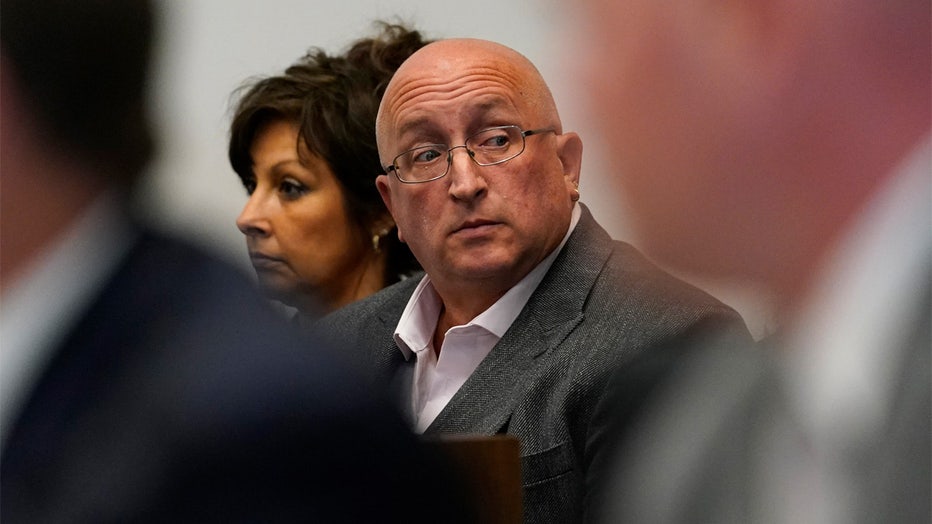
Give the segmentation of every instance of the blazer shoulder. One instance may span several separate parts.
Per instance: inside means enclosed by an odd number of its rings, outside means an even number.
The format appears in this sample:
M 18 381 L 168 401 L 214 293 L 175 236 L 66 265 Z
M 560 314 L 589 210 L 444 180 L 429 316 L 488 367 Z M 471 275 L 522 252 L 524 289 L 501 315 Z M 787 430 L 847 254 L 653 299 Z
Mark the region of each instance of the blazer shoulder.
M 633 246 L 621 241 L 613 241 L 613 251 L 607 263 L 607 272 L 613 283 L 623 294 L 669 305 L 678 304 L 685 307 L 720 308 L 724 311 L 731 311 L 731 308 L 704 290 L 659 267 Z
M 645 349 L 667 341 L 682 341 L 685 335 L 694 329 L 715 329 L 738 333 L 746 340 L 753 340 L 743 320 L 737 311 L 701 289 L 659 268 L 633 247 L 623 242 L 614 241 L 612 251 L 597 281 L 586 300 L 585 314 L 593 329 L 625 341 L 626 353 L 632 354 L 633 348 Z

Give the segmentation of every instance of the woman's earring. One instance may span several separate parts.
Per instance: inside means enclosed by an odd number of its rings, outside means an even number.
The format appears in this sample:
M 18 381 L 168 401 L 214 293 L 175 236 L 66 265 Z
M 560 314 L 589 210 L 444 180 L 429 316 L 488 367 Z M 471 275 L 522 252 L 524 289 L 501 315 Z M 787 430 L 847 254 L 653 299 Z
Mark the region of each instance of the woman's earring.
M 580 192 L 578 188 L 578 183 L 574 182 L 574 187 L 575 195 L 572 195 L 570 199 L 574 202 L 580 201 L 579 200 L 581 196 Z
M 374 253 L 379 254 L 381 251 L 380 246 L 380 242 L 382 237 L 388 234 L 388 229 L 384 229 L 372 235 L 372 246 Z

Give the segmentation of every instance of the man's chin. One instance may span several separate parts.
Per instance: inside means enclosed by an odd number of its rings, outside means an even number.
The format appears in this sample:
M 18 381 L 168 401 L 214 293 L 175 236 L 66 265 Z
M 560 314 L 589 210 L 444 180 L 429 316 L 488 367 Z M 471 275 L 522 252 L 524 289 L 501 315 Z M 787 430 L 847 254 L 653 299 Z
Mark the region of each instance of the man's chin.
M 462 281 L 490 281 L 513 280 L 515 284 L 534 267 L 523 268 L 512 260 L 500 260 L 477 257 L 452 265 L 452 273 L 459 276 Z

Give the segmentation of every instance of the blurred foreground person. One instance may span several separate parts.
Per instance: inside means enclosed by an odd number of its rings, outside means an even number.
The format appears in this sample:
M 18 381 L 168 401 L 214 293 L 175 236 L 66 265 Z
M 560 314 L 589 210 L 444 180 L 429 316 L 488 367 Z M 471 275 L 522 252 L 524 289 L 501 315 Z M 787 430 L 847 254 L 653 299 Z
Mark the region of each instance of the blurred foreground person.
M 320 522 L 429 521 L 452 501 L 440 494 L 443 478 L 426 487 L 425 500 L 411 508 L 405 495 L 410 484 L 441 474 L 428 468 L 402 423 L 385 407 L 367 398 L 332 354 L 292 336 L 241 275 L 191 247 L 145 230 L 128 218 L 128 190 L 151 155 L 150 131 L 145 118 L 144 89 L 153 23 L 149 2 L 133 0 L 69 1 L 4 0 L 0 20 L 2 82 L 0 124 L 2 155 L 2 324 L 2 453 L 0 457 L 1 516 L 4 523 L 84 522 Z
M 647 251 L 671 266 L 720 278 L 763 283 L 778 300 L 782 327 L 761 355 L 714 343 L 701 358 L 686 360 L 627 442 L 610 521 L 655 522 L 930 522 L 930 332 L 932 249 L 932 172 L 930 164 L 931 60 L 928 0 L 873 1 L 659 2 L 652 0 L 588 0 L 585 53 L 593 103 L 617 162 L 617 182 Z
M 355 41 L 344 54 L 331 56 L 315 48 L 281 75 L 264 78 L 245 87 L 239 99 L 232 122 L 229 149 L 230 161 L 250 196 L 236 224 L 243 233 L 262 290 L 268 296 L 298 309 L 299 319 L 310 320 L 381 289 L 420 269 L 409 249 L 398 240 L 393 220 L 376 190 L 375 179 L 381 171 L 375 137 L 375 119 L 382 93 L 395 70 L 408 56 L 426 43 L 418 32 L 399 25 L 383 24 L 380 35 Z

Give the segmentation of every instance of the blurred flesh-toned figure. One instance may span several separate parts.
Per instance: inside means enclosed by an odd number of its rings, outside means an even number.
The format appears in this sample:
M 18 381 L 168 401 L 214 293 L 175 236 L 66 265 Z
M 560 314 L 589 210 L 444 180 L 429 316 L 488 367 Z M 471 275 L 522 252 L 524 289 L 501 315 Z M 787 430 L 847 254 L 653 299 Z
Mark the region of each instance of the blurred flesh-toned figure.
M 590 0 L 585 3 L 582 44 L 592 109 L 614 151 L 618 194 L 626 202 L 646 252 L 672 267 L 714 277 L 759 283 L 777 298 L 780 327 L 760 355 L 710 342 L 706 357 L 686 366 L 657 399 L 625 449 L 612 520 L 630 518 L 640 522 L 920 522 L 930 521 L 930 275 L 932 255 L 932 180 L 930 158 L 932 56 L 929 2 L 921 0 L 873 1 L 659 2 L 651 0 Z

